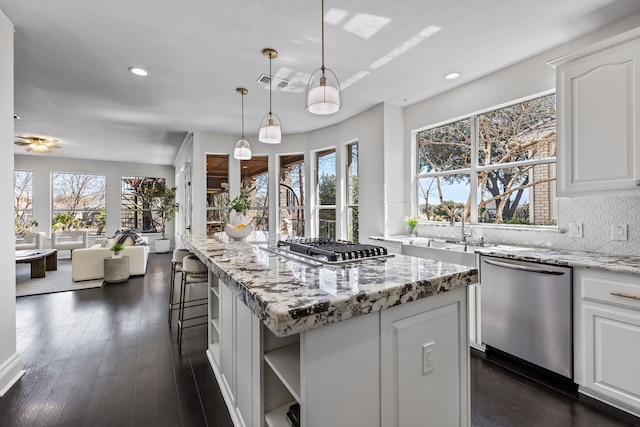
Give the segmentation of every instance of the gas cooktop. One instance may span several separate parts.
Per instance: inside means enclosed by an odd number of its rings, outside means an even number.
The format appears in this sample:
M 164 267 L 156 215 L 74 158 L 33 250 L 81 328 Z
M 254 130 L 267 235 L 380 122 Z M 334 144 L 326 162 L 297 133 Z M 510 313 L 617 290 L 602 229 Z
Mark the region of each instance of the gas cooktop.
M 381 246 L 355 243 L 324 238 L 289 237 L 285 240 L 278 241 L 275 247 L 271 246 L 266 250 L 283 255 L 292 255 L 301 257 L 324 264 L 343 264 L 373 259 L 385 259 L 393 256 L 392 254 L 388 254 L 387 249 Z

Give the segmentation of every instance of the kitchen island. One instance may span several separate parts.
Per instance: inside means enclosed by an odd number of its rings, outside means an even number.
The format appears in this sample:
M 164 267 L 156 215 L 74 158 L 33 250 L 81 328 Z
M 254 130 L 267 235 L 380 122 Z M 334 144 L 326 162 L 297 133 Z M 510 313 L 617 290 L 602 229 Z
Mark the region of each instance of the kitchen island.
M 336 266 L 314 266 L 291 260 L 263 249 L 276 241 L 265 235 L 248 237 L 256 243 L 228 241 L 224 233 L 215 238 L 201 236 L 183 237 L 184 244 L 209 267 L 209 340 L 207 354 L 235 424 L 239 426 L 287 426 L 286 414 L 292 404 L 299 403 L 302 426 L 366 426 L 469 425 L 469 376 L 466 286 L 477 282 L 478 276 L 475 268 L 398 255 L 384 260 L 369 260 Z

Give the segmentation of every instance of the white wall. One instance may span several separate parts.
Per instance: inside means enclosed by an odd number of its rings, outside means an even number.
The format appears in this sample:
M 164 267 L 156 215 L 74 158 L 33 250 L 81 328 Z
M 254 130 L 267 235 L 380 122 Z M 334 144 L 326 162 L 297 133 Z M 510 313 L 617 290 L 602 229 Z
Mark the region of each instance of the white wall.
M 13 120 L 14 92 L 13 87 L 13 25 L 0 9 L 0 141 L 4 142 L 0 147 L 5 153 L 0 155 L 0 183 L 4 183 L 0 189 L 0 205 L 7 206 L 13 206 L 13 146 L 12 142 L 14 133 Z M 14 249 L 13 245 L 1 245 L 0 250 L 0 269 L 2 276 L 0 283 L 0 396 L 4 395 L 9 388 L 18 380 L 23 373 L 21 360 L 17 353 L 16 338 L 16 319 L 15 274 Z M 0 235 L 6 236 L 5 242 L 12 242 L 14 238 L 13 227 L 13 214 L 12 209 L 2 209 L 0 213 Z
M 314 152 L 325 148 L 336 147 L 337 180 L 340 184 L 337 190 L 337 198 L 344 201 L 345 175 L 345 144 L 359 142 L 360 239 L 380 233 L 383 225 L 385 208 L 384 192 L 386 173 L 398 181 L 395 186 L 401 185 L 401 177 L 398 173 L 398 159 L 394 157 L 395 164 L 387 172 L 384 165 L 383 146 L 386 137 L 392 138 L 396 147 L 401 147 L 402 135 L 401 131 L 402 121 L 398 108 L 381 104 L 339 124 L 304 134 L 284 135 L 282 144 L 270 145 L 260 143 L 255 135 L 247 135 L 251 141 L 253 155 L 268 155 L 270 163 L 270 188 L 277 188 L 277 156 L 281 154 L 305 153 L 306 192 L 308 225 L 315 222 L 315 212 L 309 211 L 312 206 L 315 170 Z M 178 170 L 188 161 L 192 161 L 193 221 L 193 234 L 202 234 L 206 232 L 205 216 L 206 206 L 206 154 L 228 154 L 232 152 L 237 136 L 224 135 L 206 132 L 194 132 L 191 150 L 185 145 L 174 165 Z M 232 199 L 239 191 L 239 183 L 240 175 L 239 162 L 230 156 L 230 176 L 229 189 Z M 277 208 L 277 193 L 270 192 L 270 229 L 278 230 L 275 220 Z M 393 113 L 394 123 L 386 124 L 385 111 L 388 107 Z M 337 224 L 338 232 L 344 231 L 344 224 Z M 338 209 L 344 212 L 344 203 L 339 203 Z
M 39 222 L 36 231 L 45 231 L 49 238 L 51 219 L 51 208 L 50 201 L 52 172 L 64 172 L 97 174 L 106 176 L 106 235 L 112 235 L 117 230 L 121 229 L 120 217 L 121 207 L 121 176 L 144 176 L 165 178 L 168 186 L 174 186 L 175 175 L 173 166 L 163 166 L 143 164 L 112 162 L 94 161 L 49 157 L 45 155 L 15 155 L 15 169 L 30 170 L 34 171 L 33 188 L 33 218 Z M 174 233 L 174 220 L 167 224 L 166 236 L 172 237 Z M 154 250 L 154 240 L 162 236 L 158 234 L 149 234 L 151 250 Z

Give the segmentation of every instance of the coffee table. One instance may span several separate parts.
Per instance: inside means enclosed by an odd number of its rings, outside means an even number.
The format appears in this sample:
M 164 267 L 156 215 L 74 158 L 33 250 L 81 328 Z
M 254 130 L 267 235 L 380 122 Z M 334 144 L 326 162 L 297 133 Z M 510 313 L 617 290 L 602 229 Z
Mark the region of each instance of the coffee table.
M 18 250 L 15 255 L 16 263 L 30 263 L 31 267 L 31 278 L 41 278 L 45 277 L 45 271 L 57 270 L 57 249 L 44 249 L 42 250 Z

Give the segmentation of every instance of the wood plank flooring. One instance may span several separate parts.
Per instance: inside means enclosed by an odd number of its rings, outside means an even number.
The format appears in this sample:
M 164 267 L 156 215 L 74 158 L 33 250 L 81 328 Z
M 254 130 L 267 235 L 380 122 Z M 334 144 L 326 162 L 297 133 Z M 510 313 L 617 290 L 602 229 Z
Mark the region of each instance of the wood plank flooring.
M 167 307 L 170 266 L 170 254 L 151 254 L 147 274 L 124 283 L 105 285 L 101 288 L 17 298 L 17 346 L 27 373 L 0 401 L 0 427 L 23 426 L 199 426 L 226 427 L 232 424 L 204 352 L 206 345 L 206 328 L 202 326 L 185 330 L 182 351 L 178 350 L 175 325 L 170 329 L 167 323 Z M 541 385 L 473 353 L 471 361 L 472 426 L 625 426 L 640 425 L 640 420 L 614 411 L 607 413 L 571 396 Z

